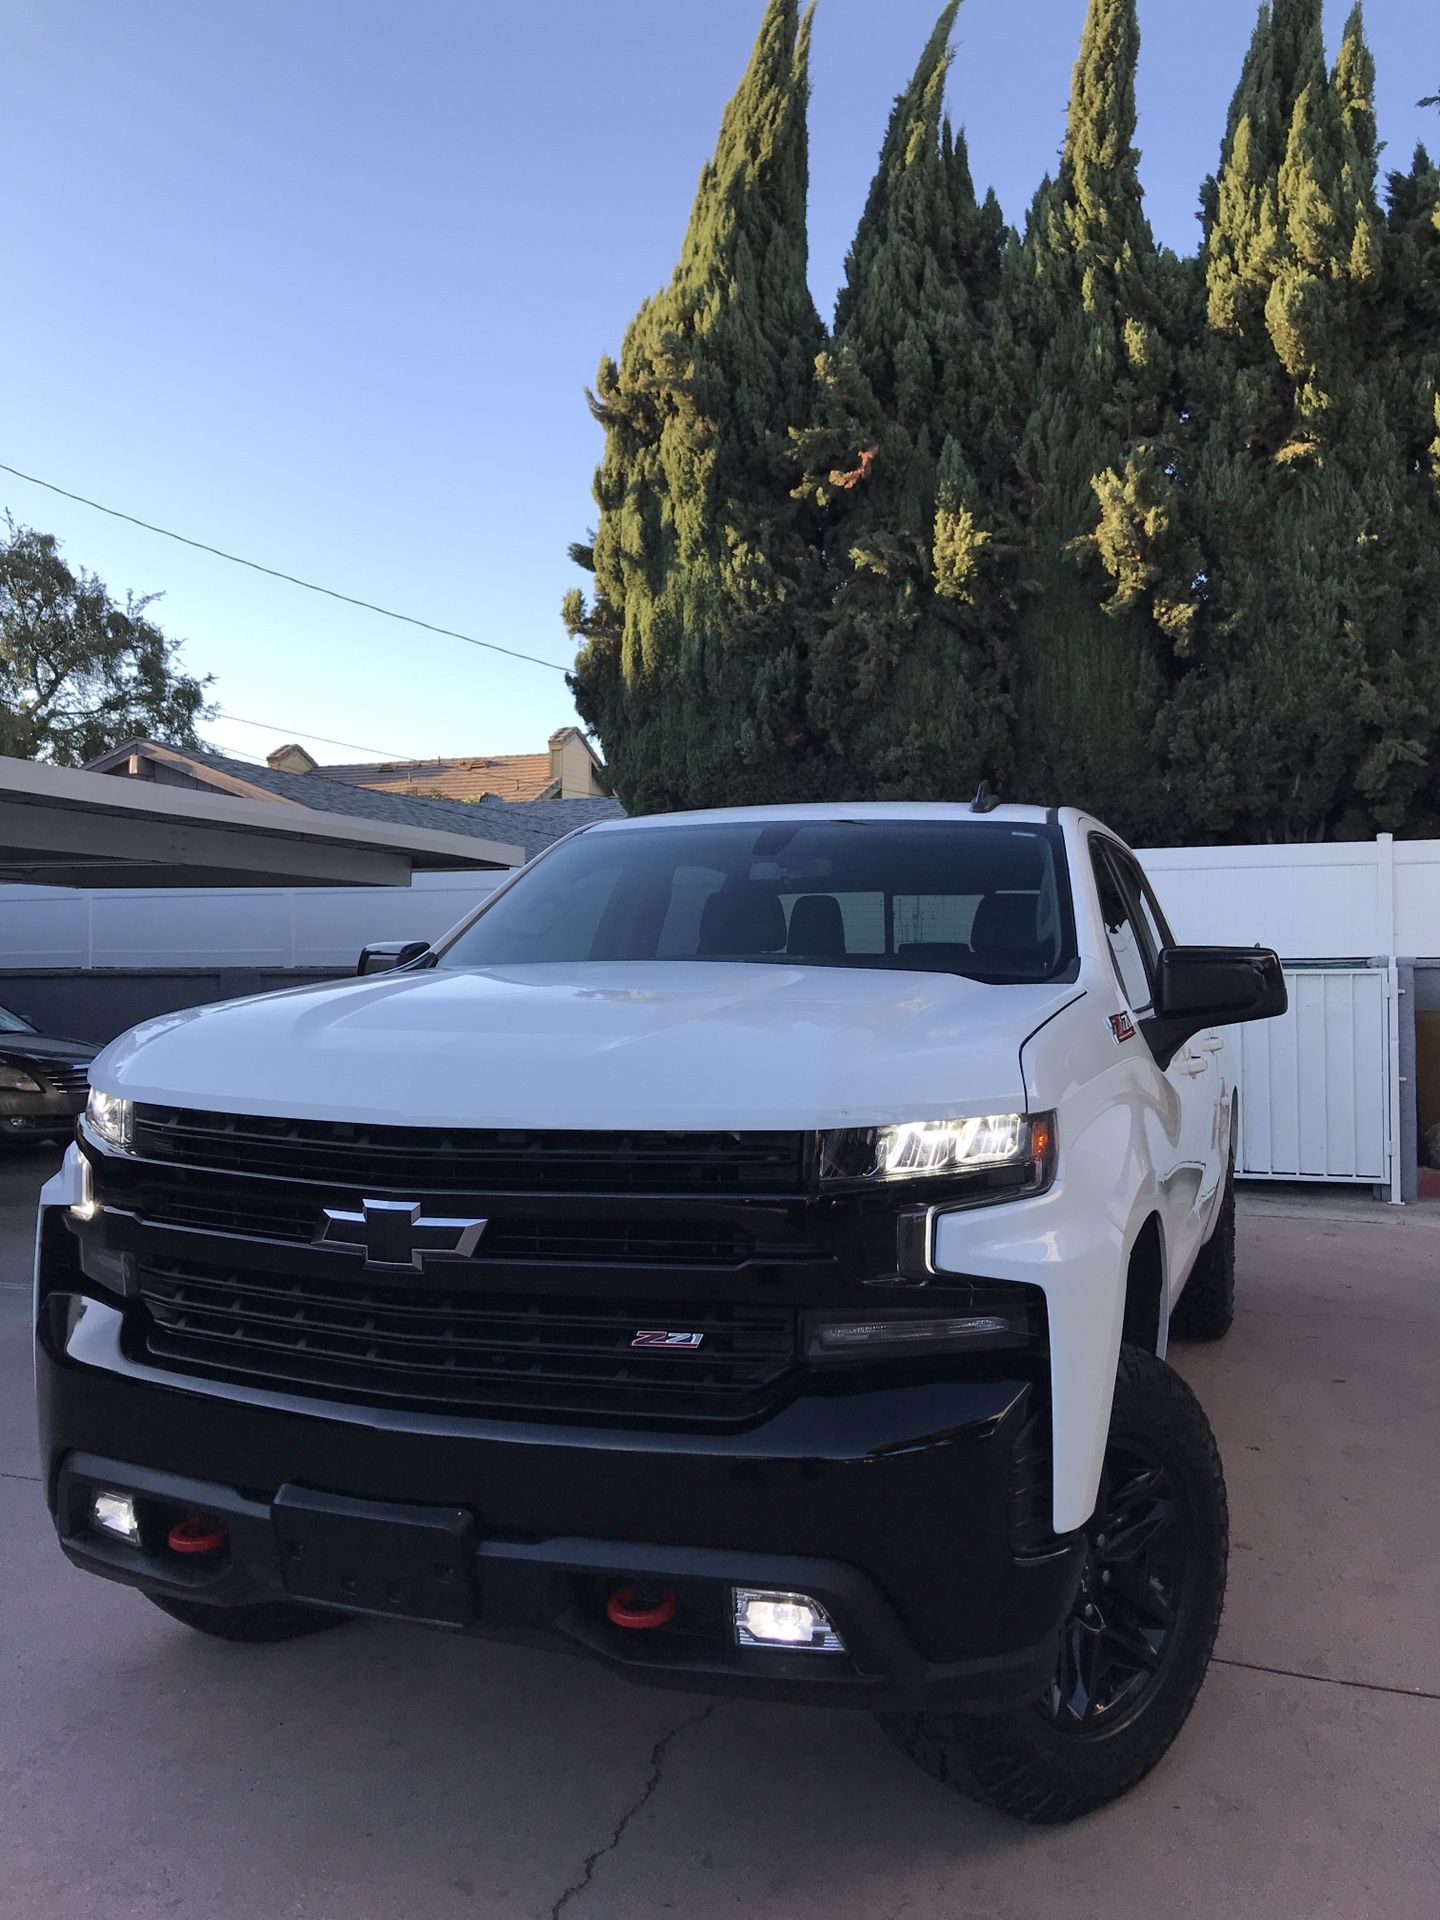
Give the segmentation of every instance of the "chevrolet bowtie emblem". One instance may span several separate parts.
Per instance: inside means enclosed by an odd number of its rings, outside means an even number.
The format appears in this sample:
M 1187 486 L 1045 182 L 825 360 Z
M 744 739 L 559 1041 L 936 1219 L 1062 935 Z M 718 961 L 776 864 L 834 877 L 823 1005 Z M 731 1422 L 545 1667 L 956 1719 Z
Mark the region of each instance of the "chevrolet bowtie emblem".
M 360 1211 L 325 1208 L 315 1243 L 363 1252 L 366 1268 L 421 1272 L 428 1260 L 462 1260 L 471 1257 L 487 1224 L 487 1219 L 423 1216 L 419 1203 L 365 1199 Z

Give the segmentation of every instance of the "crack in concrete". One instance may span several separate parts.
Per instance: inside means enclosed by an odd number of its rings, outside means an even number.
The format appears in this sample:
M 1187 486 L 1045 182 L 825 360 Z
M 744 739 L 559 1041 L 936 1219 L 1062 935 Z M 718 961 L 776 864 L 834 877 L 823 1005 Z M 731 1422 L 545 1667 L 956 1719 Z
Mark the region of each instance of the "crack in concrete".
M 4 1479 L 36 1484 L 40 1484 L 40 1476 L 0 1470 L 0 1479 Z
M 1338 1687 L 1433 1701 L 1440 1700 L 1440 1694 L 1419 1688 L 1410 1688 L 1326 1675 L 1252 1662 L 1217 1655 L 1212 1657 L 1215 1665 Z
M 550 1910 L 549 1920 L 558 1920 L 565 1908 L 589 1889 L 600 1861 L 618 1849 L 629 1826 L 650 1800 L 660 1784 L 670 1746 L 679 1736 L 707 1720 L 725 1703 L 719 1699 L 673 1728 L 660 1739 L 652 1750 L 649 1775 L 639 1796 L 619 1820 L 608 1841 L 585 1858 L 580 1877 L 562 1892 Z

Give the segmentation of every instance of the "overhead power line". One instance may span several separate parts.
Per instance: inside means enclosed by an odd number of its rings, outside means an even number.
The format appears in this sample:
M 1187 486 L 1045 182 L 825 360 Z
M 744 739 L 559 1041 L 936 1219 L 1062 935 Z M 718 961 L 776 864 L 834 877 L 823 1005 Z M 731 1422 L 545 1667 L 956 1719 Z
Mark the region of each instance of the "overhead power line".
M 417 757 L 395 753 L 389 750 L 319 735 L 305 730 L 271 722 L 261 722 L 218 708 L 215 711 L 216 717 L 240 724 L 278 733 L 289 733 L 298 741 L 308 740 L 379 755 L 387 761 L 410 761 Z
M 316 583 L 219 548 L 116 509 L 0 462 L 0 471 L 102 513 L 229 562 L 338 601 L 420 629 L 560 673 L 568 671 L 556 663 L 420 619 Z

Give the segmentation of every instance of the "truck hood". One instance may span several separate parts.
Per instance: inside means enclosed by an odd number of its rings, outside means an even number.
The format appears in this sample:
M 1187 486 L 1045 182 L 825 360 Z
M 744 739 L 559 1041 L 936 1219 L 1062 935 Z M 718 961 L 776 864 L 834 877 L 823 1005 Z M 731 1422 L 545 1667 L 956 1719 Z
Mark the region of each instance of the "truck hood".
M 1020 1051 L 1027 1037 L 1081 991 L 1075 984 L 989 986 L 952 975 L 724 962 L 669 962 L 426 971 L 309 987 L 167 1016 L 140 1026 L 105 1049 L 92 1070 L 92 1085 L 137 1101 L 213 1111 L 414 1126 L 690 1130 L 811 1129 L 1025 1110 Z

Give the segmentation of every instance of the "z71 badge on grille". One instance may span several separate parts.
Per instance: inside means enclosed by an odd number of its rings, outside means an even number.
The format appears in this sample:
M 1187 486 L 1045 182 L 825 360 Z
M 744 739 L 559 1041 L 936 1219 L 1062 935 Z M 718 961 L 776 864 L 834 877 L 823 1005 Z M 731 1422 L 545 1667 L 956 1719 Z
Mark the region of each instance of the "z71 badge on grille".
M 658 1348 L 674 1350 L 695 1350 L 702 1346 L 705 1335 L 698 1332 L 639 1331 L 632 1340 L 632 1348 Z

